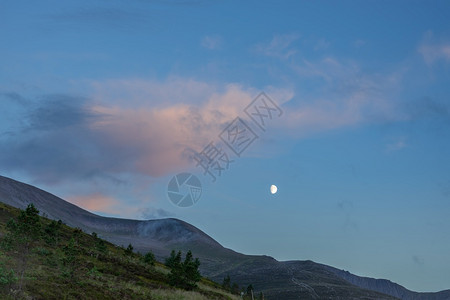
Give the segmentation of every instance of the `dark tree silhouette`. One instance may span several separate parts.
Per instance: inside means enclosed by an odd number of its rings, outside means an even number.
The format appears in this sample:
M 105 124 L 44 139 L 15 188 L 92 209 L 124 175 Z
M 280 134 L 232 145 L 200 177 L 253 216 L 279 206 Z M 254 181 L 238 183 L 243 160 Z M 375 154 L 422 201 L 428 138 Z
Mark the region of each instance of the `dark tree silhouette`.
M 202 278 L 198 269 L 200 265 L 200 262 L 198 258 L 194 259 L 191 251 L 189 250 L 186 255 L 183 263 L 181 260 L 181 250 L 176 255 L 174 250 L 171 252 L 171 256 L 166 260 L 166 265 L 172 268 L 168 276 L 170 284 L 187 290 L 191 290 L 197 287 L 196 283 Z

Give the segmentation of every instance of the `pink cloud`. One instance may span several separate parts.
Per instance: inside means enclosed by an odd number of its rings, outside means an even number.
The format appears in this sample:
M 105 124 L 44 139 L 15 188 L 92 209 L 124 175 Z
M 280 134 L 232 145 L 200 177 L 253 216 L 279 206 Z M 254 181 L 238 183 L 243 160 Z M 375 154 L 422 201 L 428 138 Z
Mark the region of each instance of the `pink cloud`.
M 114 80 L 94 83 L 95 104 L 90 108 L 93 113 L 103 116 L 90 124 L 90 128 L 101 141 L 102 151 L 114 153 L 116 158 L 108 170 L 117 173 L 137 172 L 151 176 L 161 176 L 194 167 L 192 156 L 194 151 L 200 152 L 209 142 L 218 140 L 218 136 L 228 122 L 238 116 L 245 118 L 244 109 L 260 91 L 235 84 L 219 86 L 189 79 L 171 78 L 164 82 L 156 82 L 152 80 Z M 392 104 L 378 91 L 385 90 L 393 91 L 392 86 L 398 86 L 399 77 L 395 75 L 375 77 L 361 76 L 357 65 L 353 63 L 346 64 L 331 57 L 326 57 L 315 63 L 309 62 L 296 69 L 301 76 L 322 77 L 339 90 L 324 94 L 322 99 L 296 99 L 296 104 L 287 107 L 283 116 L 274 126 L 300 137 L 309 135 L 322 131 L 354 126 L 370 121 L 370 114 L 392 115 Z M 281 106 L 295 96 L 291 90 L 267 87 L 266 92 Z
M 238 116 L 244 116 L 244 109 L 258 92 L 254 90 L 231 84 L 221 88 L 207 86 L 202 83 L 189 80 L 185 84 L 177 80 L 171 84 L 163 83 L 163 88 L 148 89 L 143 80 L 136 83 L 129 81 L 117 81 L 113 89 L 119 91 L 120 98 L 127 99 L 128 89 L 130 101 L 111 102 L 115 105 L 109 105 L 107 99 L 111 94 L 102 87 L 97 82 L 96 105 L 89 107 L 93 114 L 103 116 L 90 123 L 90 128 L 101 141 L 102 151 L 111 151 L 117 155 L 116 163 L 110 166 L 110 170 L 117 172 L 128 172 L 137 171 L 143 174 L 153 176 L 160 176 L 193 167 L 191 160 L 193 151 L 200 151 L 210 142 L 218 139 L 219 134 L 226 124 Z M 166 88 L 171 95 L 182 95 L 185 102 L 168 103 L 164 101 L 167 97 L 163 92 Z M 140 97 L 147 97 L 154 100 L 151 104 L 140 99 Z M 206 95 L 201 95 L 202 102 L 194 98 L 198 96 L 199 91 L 203 91 Z M 284 97 L 289 97 L 289 93 L 277 92 Z M 154 87 L 155 83 L 149 80 L 149 86 Z M 110 86 L 112 82 L 107 82 L 105 86 Z M 277 89 L 269 88 L 276 93 Z
M 98 212 L 116 215 L 123 213 L 123 209 L 119 201 L 111 197 L 98 193 L 88 194 L 90 195 L 75 196 L 69 197 L 67 200 L 72 203 L 85 209 L 92 212 Z

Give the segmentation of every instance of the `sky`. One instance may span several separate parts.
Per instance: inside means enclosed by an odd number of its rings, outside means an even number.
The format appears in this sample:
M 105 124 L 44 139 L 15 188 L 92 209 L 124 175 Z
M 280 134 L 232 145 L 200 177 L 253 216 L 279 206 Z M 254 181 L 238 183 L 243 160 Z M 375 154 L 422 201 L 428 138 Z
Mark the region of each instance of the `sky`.
M 247 254 L 266 254 L 280 260 L 312 260 L 365 276 L 388 279 L 416 291 L 437 291 L 450 288 L 450 58 L 450 3 L 446 1 L 219 1 L 183 0 L 161 1 L 38 1 L 0 1 L 0 174 L 37 186 L 99 215 L 139 219 L 175 217 L 195 225 L 226 247 Z M 168 183 L 179 173 L 191 173 L 201 182 L 201 196 L 193 206 L 180 207 L 171 202 L 168 193 Z M 212 161 L 224 169 L 203 168 L 208 152 Z M 271 184 L 278 185 L 278 193 L 270 194 Z

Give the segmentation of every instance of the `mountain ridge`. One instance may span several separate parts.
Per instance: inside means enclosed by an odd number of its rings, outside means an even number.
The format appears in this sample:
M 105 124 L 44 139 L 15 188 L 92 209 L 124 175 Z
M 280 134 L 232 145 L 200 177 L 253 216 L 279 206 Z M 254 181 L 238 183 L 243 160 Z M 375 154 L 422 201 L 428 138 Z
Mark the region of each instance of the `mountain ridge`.
M 411 291 L 395 283 L 386 284 L 391 281 L 357 276 L 345 271 L 310 261 L 278 261 L 269 256 L 253 255 L 245 255 L 224 247 L 200 229 L 184 221 L 174 218 L 170 218 L 155 220 L 133 220 L 98 216 L 41 189 L 0 175 L 0 201 L 13 206 L 24 209 L 29 203 L 34 203 L 38 209 L 52 219 L 60 219 L 68 225 L 80 228 L 89 233 L 95 231 L 101 237 L 117 245 L 126 245 L 131 243 L 137 251 L 144 253 L 151 250 L 159 260 L 165 259 L 172 249 L 191 250 L 201 259 L 201 273 L 219 282 L 228 275 L 235 281 L 242 285 L 252 284 L 256 288 L 265 292 L 268 299 L 318 299 L 323 298 L 344 299 L 395 299 L 393 298 L 420 300 L 424 299 L 443 300 L 450 299 L 450 290 L 433 293 L 419 293 Z
M 436 292 L 415 292 L 408 289 L 396 283 L 386 279 L 378 279 L 367 277 L 354 275 L 348 271 L 338 269 L 327 265 L 322 265 L 326 268 L 330 270 L 337 275 L 351 283 L 364 288 L 372 290 L 376 290 L 384 293 L 388 293 L 391 295 L 401 299 L 416 300 L 423 300 L 421 299 L 433 300 L 450 299 L 450 289 L 440 291 Z

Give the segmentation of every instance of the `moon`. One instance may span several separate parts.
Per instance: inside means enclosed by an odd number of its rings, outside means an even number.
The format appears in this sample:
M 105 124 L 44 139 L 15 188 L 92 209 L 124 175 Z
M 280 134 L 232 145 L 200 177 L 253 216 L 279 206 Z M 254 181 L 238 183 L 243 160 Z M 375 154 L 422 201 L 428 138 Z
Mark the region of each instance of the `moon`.
M 270 189 L 271 194 L 273 194 L 277 193 L 277 186 L 276 185 L 272 185 L 271 184 Z

